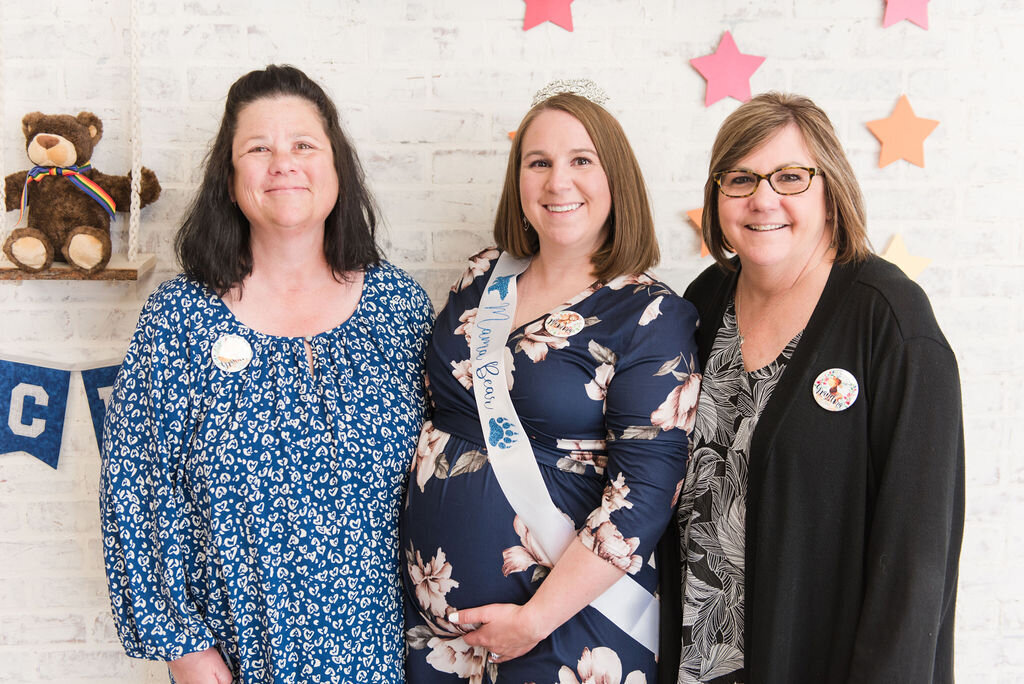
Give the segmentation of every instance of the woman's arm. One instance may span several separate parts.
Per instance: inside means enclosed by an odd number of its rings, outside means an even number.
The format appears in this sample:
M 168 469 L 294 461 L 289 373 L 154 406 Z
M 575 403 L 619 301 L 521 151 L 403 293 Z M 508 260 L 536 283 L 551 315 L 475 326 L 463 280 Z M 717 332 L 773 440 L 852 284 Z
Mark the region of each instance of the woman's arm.
M 181 492 L 180 462 L 185 435 L 189 433 L 188 356 L 182 332 L 165 323 L 158 309 L 175 308 L 179 292 L 173 291 L 161 299 L 158 292 L 147 303 L 117 379 L 106 416 L 102 448 L 100 499 L 103 548 L 114 621 L 121 641 L 129 656 L 168 661 L 215 646 L 216 641 L 192 598 L 187 575 L 187 558 L 195 553 L 189 504 Z
M 525 654 L 570 618 L 580 611 L 623 576 L 624 572 L 596 555 L 575 538 L 540 586 L 537 592 L 525 605 L 507 604 L 494 604 L 462 610 L 448 617 L 449 621 L 459 624 L 481 623 L 481 627 L 463 637 L 466 644 L 484 647 L 493 654 L 500 654 L 500 659 L 492 657 L 494 661 L 501 662 Z
M 946 345 L 930 338 L 918 338 L 907 341 L 880 362 L 872 398 L 872 459 L 876 492 L 867 540 L 863 599 L 848 682 L 953 682 L 952 629 L 964 511 L 964 452 L 959 380 L 955 357 Z
M 482 646 L 506 659 L 522 655 L 594 600 L 627 573 L 637 575 L 651 555 L 671 516 L 688 451 L 688 438 L 700 375 L 694 367 L 696 315 L 690 304 L 671 294 L 649 301 L 650 306 L 636 313 L 636 331 L 622 349 L 612 350 L 590 346 L 602 367 L 587 393 L 593 401 L 605 401 L 605 422 L 609 434 L 606 486 L 601 500 L 531 600 L 523 606 L 497 604 L 458 611 L 460 624 L 484 623 L 480 629 L 463 637 L 467 644 Z

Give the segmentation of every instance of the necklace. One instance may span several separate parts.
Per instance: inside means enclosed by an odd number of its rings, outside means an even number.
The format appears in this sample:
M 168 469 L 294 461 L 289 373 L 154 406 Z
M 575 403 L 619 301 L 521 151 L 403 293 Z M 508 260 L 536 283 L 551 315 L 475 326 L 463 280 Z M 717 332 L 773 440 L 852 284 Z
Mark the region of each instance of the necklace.
M 739 306 L 740 292 L 739 285 L 737 282 L 737 287 L 733 299 L 733 309 L 736 327 L 736 333 L 740 347 L 742 347 L 745 341 L 745 340 L 740 327 L 739 314 L 740 304 Z

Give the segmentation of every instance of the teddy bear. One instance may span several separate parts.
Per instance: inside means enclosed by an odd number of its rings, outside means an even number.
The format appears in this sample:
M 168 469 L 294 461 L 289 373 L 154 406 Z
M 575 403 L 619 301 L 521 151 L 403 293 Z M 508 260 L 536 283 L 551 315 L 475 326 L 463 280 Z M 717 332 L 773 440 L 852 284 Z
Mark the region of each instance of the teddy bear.
M 83 111 L 76 116 L 29 113 L 21 120 L 28 157 L 35 167 L 6 176 L 6 211 L 27 210 L 27 227 L 15 228 L 4 243 L 3 252 L 11 262 L 24 271 L 37 272 L 48 269 L 54 260 L 65 261 L 74 269 L 89 274 L 101 271 L 107 264 L 111 255 L 110 223 L 115 211 L 128 211 L 130 199 L 130 175 L 117 176 L 104 174 L 91 167 L 90 159 L 102 135 L 102 122 L 96 114 Z M 156 175 L 144 166 L 141 173 L 141 206 L 147 206 L 159 197 L 161 188 Z

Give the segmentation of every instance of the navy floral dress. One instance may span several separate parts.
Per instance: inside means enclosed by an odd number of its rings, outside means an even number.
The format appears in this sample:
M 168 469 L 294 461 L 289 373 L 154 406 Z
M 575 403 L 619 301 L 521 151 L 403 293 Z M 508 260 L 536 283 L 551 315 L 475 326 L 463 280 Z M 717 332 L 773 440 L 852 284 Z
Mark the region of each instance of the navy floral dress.
M 422 365 L 433 314 L 423 289 L 397 268 L 384 263 L 366 271 L 360 303 L 349 319 L 334 329 L 305 339 L 265 335 L 243 326 L 216 295 L 182 276 L 165 283 L 148 299 L 117 380 L 105 422 L 101 492 L 103 544 L 114 618 L 127 655 L 166 661 L 213 646 L 220 648 L 237 682 L 400 682 L 403 678 L 402 608 L 398 578 L 397 522 L 407 471 L 424 415 Z M 247 341 L 252 359 L 224 370 L 213 362 L 216 341 L 234 335 Z M 313 369 L 306 358 L 305 341 L 313 348 Z
M 696 312 L 691 305 L 648 275 L 634 275 L 591 286 L 561 307 L 582 315 L 585 327 L 576 335 L 560 337 L 547 333 L 544 316 L 511 332 L 505 351 L 511 397 L 532 447 L 554 504 L 575 523 L 581 543 L 623 570 L 652 594 L 657 590 L 657 571 L 652 562 L 653 549 L 671 517 L 683 478 L 700 380 L 695 364 Z M 580 682 L 585 681 L 654 682 L 655 656 L 589 605 L 525 655 L 501 664 L 488 663 L 485 649 L 468 646 L 462 638 L 467 629 L 445 619 L 451 611 L 493 603 L 527 603 L 553 565 L 506 500 L 488 462 L 474 398 L 468 346 L 479 301 L 498 253 L 492 249 L 475 255 L 438 318 L 426 361 L 434 416 L 420 434 L 401 529 L 406 610 L 407 680 L 410 684 L 433 682 Z

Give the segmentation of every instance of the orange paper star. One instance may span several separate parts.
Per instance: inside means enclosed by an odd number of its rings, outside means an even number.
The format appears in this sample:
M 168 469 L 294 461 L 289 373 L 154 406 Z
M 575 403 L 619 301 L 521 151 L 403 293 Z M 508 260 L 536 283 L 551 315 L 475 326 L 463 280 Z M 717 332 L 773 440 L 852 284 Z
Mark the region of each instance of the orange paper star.
M 885 251 L 881 256 L 885 259 L 898 266 L 910 279 L 915 280 L 920 273 L 930 264 L 931 259 L 924 257 L 911 255 L 908 250 L 901 235 L 894 235 Z
M 924 168 L 924 141 L 938 125 L 940 121 L 921 118 L 915 115 L 906 95 L 902 95 L 889 118 L 869 121 L 866 125 L 882 144 L 878 166 L 883 167 L 899 159 L 903 159 Z
M 709 255 L 710 253 L 703 239 L 702 230 L 702 220 L 703 208 L 698 208 L 685 212 L 690 221 L 695 225 L 700 241 L 700 257 L 703 258 Z

